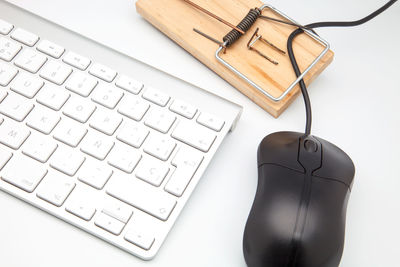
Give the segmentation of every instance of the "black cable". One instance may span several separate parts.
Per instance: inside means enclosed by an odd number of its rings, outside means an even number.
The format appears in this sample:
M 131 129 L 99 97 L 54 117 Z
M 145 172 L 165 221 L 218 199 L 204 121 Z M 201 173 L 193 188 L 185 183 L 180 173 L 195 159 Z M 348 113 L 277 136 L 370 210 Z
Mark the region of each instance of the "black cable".
M 348 27 L 357 26 L 365 23 L 374 18 L 380 14 L 394 4 L 398 0 L 391 0 L 379 9 L 364 18 L 355 21 L 341 22 L 321 22 L 309 24 L 303 27 L 310 29 L 325 27 Z M 306 112 L 306 125 L 305 134 L 310 136 L 311 130 L 312 118 L 311 105 L 307 89 L 303 78 L 299 83 L 304 100 L 305 104 Z M 293 41 L 295 37 L 304 32 L 302 28 L 299 28 L 292 32 L 288 39 L 287 44 L 288 54 L 292 64 L 295 73 L 298 78 L 302 74 L 298 66 L 293 50 Z

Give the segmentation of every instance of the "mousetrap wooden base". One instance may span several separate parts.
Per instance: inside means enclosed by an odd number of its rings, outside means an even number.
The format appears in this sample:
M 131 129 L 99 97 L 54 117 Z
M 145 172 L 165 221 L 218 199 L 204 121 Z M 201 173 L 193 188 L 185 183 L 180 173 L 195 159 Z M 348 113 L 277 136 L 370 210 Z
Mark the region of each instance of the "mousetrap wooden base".
M 181 0 L 138 0 L 136 4 L 137 10 L 143 17 L 203 63 L 265 110 L 277 118 L 285 110 L 300 92 L 298 84 L 282 101 L 274 102 L 254 88 L 217 61 L 214 54 L 219 46 L 193 31 L 193 27 L 219 40 L 221 40 L 232 29 L 208 16 Z M 247 43 L 256 29 L 259 28 L 259 34 L 282 50 L 286 51 L 287 39 L 290 34 L 296 27 L 275 22 L 258 19 L 248 32 L 222 54 L 222 58 L 239 70 L 275 97 L 280 96 L 296 78 L 289 57 L 280 53 L 268 46 L 260 42 L 256 43 L 255 47 L 265 55 L 279 62 L 278 66 L 273 64 L 258 54 L 247 49 Z M 197 4 L 236 25 L 245 17 L 251 8 L 261 7 L 263 3 L 258 0 L 192 0 Z M 323 50 L 324 46 L 306 34 L 302 34 L 296 38 L 293 44 L 295 54 L 301 71 L 305 70 Z M 310 84 L 332 61 L 334 55 L 332 51 L 328 51 L 325 55 L 310 71 L 304 78 L 306 84 Z M 263 11 L 263 15 L 275 18 L 282 19 L 279 15 L 268 9 Z

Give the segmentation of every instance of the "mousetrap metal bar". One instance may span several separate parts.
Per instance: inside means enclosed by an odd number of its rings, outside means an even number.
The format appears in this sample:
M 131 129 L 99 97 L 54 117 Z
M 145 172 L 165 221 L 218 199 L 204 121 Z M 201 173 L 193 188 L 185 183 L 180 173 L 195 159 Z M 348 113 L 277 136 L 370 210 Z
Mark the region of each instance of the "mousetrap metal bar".
M 302 26 L 279 10 L 268 4 L 264 4 L 259 8 L 251 9 L 244 19 L 236 26 L 223 19 L 188 0 L 182 0 L 185 2 L 232 28 L 232 30 L 223 38 L 223 42 L 220 42 L 214 38 L 196 29 L 193 30 L 219 45 L 219 47 L 215 53 L 215 58 L 223 65 L 251 86 L 274 102 L 278 102 L 285 98 L 304 77 L 324 56 L 329 51 L 330 47 L 328 42 L 310 30 Z M 247 76 L 221 57 L 221 52 L 225 53 L 227 48 L 230 46 L 245 34 L 254 24 L 259 17 L 273 21 L 295 26 L 301 28 L 309 36 L 324 46 L 323 50 L 311 63 L 299 77 L 298 76 L 281 95 L 276 97 L 272 95 Z M 278 19 L 262 16 L 262 11 L 269 8 L 271 11 L 287 20 L 286 22 Z
M 256 83 L 250 79 L 248 77 L 226 61 L 220 56 L 221 51 L 224 49 L 221 45 L 217 50 L 215 54 L 216 59 L 242 79 L 256 89 L 261 93 L 266 96 L 270 99 L 275 102 L 281 101 L 286 95 L 290 93 L 293 89 L 316 64 L 322 59 L 325 54 L 329 51 L 330 47 L 329 43 L 311 31 L 307 29 L 303 29 L 305 33 L 317 41 L 324 45 L 324 49 L 316 58 L 297 79 L 283 92 L 280 96 L 276 97 L 272 95 L 268 92 L 262 88 Z M 295 24 L 299 24 L 298 23 L 280 11 L 268 4 L 264 4 L 260 9 L 262 11 L 267 8 L 271 10 L 275 13 L 288 20 Z M 224 44 L 225 46 L 228 44 L 225 40 Z

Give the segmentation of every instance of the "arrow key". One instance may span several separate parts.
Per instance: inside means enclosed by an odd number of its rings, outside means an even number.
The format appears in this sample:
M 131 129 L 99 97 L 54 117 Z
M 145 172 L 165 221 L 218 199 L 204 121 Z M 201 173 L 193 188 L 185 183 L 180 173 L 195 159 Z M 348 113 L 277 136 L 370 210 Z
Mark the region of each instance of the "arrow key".
M 87 203 L 87 201 L 82 199 L 78 200 L 76 199 L 72 201 L 69 198 L 69 202 L 67 202 L 66 207 L 66 211 L 67 211 L 76 216 L 77 216 L 82 219 L 88 221 L 90 221 L 94 215 L 96 211 L 96 209 L 91 205 Z
M 137 230 L 129 230 L 125 236 L 124 238 L 129 242 L 134 244 L 146 250 L 149 250 L 154 242 L 154 237 L 152 236 Z
M 119 235 L 122 231 L 123 227 L 124 229 L 125 224 L 118 220 L 102 212 L 100 212 L 97 216 L 95 220 L 95 225 L 115 235 Z

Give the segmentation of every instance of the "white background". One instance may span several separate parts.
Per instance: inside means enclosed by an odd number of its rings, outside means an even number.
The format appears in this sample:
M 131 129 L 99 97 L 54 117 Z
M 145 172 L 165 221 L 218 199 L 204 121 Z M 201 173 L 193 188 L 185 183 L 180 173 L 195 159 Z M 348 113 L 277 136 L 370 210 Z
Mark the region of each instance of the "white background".
M 149 262 L 144 262 L 0 191 L 0 267 L 25 266 L 152 266 L 245 266 L 241 247 L 243 231 L 257 185 L 256 152 L 259 143 L 266 134 L 281 130 L 303 131 L 305 116 L 302 99 L 298 98 L 278 120 L 273 118 L 208 69 L 145 21 L 136 13 L 134 1 L 120 0 L 68 0 L 9 0 L 11 2 L 145 62 L 244 106 L 244 112 L 236 130 L 227 138 L 184 210 L 156 258 Z M 398 3 L 388 11 L 368 24 L 356 28 L 322 29 L 317 32 L 330 42 L 335 53 L 335 60 L 310 87 L 314 118 L 313 133 L 338 145 L 352 157 L 357 169 L 355 181 L 348 208 L 346 243 L 341 267 L 399 266 L 398 254 L 400 250 L 400 179 L 399 175 L 400 155 L 400 87 L 399 83 L 400 69 L 400 4 Z M 301 0 L 270 1 L 270 3 L 302 23 L 332 20 L 348 20 L 361 18 L 384 4 L 384 0 Z

